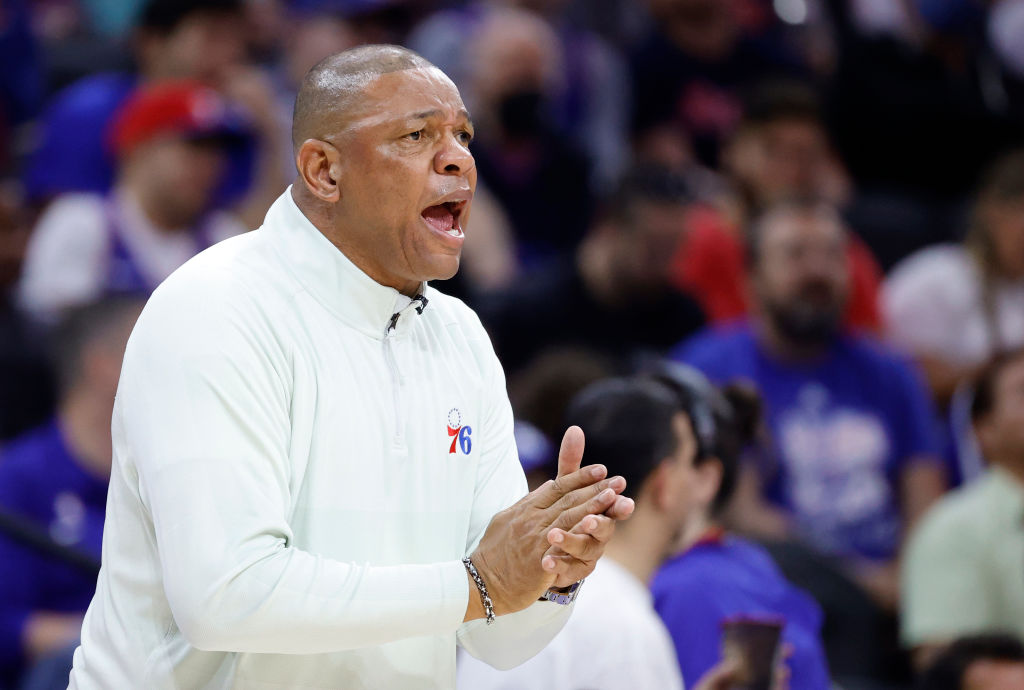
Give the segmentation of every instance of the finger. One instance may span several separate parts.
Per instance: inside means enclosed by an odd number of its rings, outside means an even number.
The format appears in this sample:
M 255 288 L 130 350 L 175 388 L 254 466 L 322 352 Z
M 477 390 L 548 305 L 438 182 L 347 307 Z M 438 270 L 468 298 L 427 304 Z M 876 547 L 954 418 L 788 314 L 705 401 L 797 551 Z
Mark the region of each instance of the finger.
M 629 518 L 635 509 L 635 503 L 631 498 L 619 495 L 615 500 L 611 507 L 603 513 L 610 518 L 617 520 L 624 520 Z
M 602 465 L 591 465 L 567 475 L 562 475 L 553 480 L 549 480 L 535 490 L 531 495 L 531 501 L 541 508 L 548 508 L 565 495 L 579 489 L 592 485 L 596 482 L 603 480 L 607 475 L 607 468 Z
M 617 477 L 606 481 L 610 483 L 607 487 L 599 490 L 595 495 L 588 489 L 582 490 L 566 497 L 547 510 L 550 520 L 549 527 L 555 527 L 568 531 L 589 514 L 594 515 L 602 514 L 612 506 L 616 500 L 618 488 L 624 482 L 616 482 Z M 587 492 L 591 494 L 590 498 L 585 497 Z
M 548 542 L 554 548 L 558 548 L 566 554 L 586 563 L 595 562 L 603 553 L 605 544 L 586 534 L 576 534 L 562 530 L 555 529 L 548 532 Z M 550 548 L 548 553 L 553 552 Z
M 605 515 L 590 515 L 584 517 L 581 521 L 571 528 L 570 533 L 584 535 L 588 535 L 602 543 L 607 543 L 614 533 L 616 522 L 615 520 Z
M 585 578 L 593 572 L 596 561 L 588 563 L 579 560 L 567 554 L 545 554 L 541 560 L 542 567 L 547 574 L 555 576 L 555 586 L 564 586 Z
M 557 476 L 562 477 L 574 473 L 580 469 L 584 450 L 584 434 L 581 428 L 577 426 L 571 426 L 566 430 L 561 443 L 558 456 L 558 465 Z

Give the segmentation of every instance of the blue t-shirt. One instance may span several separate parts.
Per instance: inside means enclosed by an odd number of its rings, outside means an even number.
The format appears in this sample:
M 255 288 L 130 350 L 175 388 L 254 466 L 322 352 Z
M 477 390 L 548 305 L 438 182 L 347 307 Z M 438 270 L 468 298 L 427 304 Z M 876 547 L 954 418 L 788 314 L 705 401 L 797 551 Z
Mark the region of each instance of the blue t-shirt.
M 703 332 L 672 351 L 673 358 L 698 368 L 719 385 L 742 379 L 754 384 L 761 395 L 773 445 L 762 471 L 766 498 L 790 511 L 805 539 L 828 554 L 884 560 L 893 557 L 900 543 L 901 525 L 899 478 L 909 459 L 925 456 L 940 463 L 934 413 L 922 381 L 907 363 L 878 344 L 859 336 L 839 336 L 819 360 L 802 364 L 784 363 L 761 348 L 750 326 L 746 324 Z
M 58 542 L 99 558 L 107 492 L 107 482 L 88 473 L 74 460 L 62 436 L 58 423 L 54 420 L 12 441 L 0 456 L 0 507 L 35 523 Z M 38 554 L 0 532 L 0 682 L 0 687 L 16 678 L 24 662 L 21 640 L 25 622 L 32 612 L 39 610 L 67 613 L 84 613 L 94 593 L 96 577 L 57 560 Z
M 738 616 L 783 618 L 784 622 L 782 640 L 794 648 L 788 662 L 791 673 L 789 687 L 793 690 L 826 690 L 830 685 L 826 659 L 819 636 L 822 614 L 816 602 L 808 595 L 785 580 L 775 564 L 763 549 L 740 538 L 729 536 L 722 539 L 708 539 L 666 562 L 656 574 L 651 586 L 655 607 L 670 632 L 686 686 L 691 687 L 721 659 L 721 623 L 726 619 Z

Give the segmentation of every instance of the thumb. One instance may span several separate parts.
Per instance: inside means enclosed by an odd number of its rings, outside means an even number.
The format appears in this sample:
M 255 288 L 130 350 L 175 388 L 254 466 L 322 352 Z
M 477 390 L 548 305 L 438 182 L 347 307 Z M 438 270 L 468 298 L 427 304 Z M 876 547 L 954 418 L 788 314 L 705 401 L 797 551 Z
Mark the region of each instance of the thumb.
M 581 428 L 577 426 L 571 426 L 566 430 L 561 443 L 558 458 L 558 478 L 570 474 L 580 469 L 584 448 L 584 434 Z

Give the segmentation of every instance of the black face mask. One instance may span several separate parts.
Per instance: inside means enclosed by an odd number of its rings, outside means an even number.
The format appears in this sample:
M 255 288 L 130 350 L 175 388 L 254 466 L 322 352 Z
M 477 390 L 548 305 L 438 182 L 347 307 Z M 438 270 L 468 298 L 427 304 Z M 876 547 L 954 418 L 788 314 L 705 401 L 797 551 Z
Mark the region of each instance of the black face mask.
M 506 135 L 515 138 L 526 138 L 535 137 L 547 129 L 544 113 L 544 95 L 539 91 L 526 89 L 508 94 L 498 103 L 498 113 L 500 124 Z

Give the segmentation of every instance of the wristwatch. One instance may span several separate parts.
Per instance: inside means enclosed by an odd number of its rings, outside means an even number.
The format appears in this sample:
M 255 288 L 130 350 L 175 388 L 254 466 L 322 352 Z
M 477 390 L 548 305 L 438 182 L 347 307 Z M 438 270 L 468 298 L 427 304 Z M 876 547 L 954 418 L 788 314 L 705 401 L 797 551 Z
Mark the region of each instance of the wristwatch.
M 539 600 L 549 601 L 561 605 L 567 605 L 573 602 L 578 595 L 578 593 L 584 581 L 582 579 L 564 588 L 550 588 L 541 596 Z

